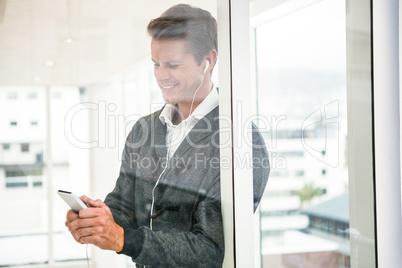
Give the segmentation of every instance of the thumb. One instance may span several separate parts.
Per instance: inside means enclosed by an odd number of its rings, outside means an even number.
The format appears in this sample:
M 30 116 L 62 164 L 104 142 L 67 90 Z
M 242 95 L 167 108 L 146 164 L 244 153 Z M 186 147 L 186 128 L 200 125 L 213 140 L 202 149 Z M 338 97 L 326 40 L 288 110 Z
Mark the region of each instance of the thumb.
M 89 203 L 90 207 L 95 207 L 100 208 L 104 206 L 104 203 L 100 200 L 99 199 L 95 200 L 89 199 L 88 205 Z
M 90 203 L 92 201 L 94 201 L 92 199 L 84 195 L 79 198 L 86 204 L 86 205 L 91 206 Z

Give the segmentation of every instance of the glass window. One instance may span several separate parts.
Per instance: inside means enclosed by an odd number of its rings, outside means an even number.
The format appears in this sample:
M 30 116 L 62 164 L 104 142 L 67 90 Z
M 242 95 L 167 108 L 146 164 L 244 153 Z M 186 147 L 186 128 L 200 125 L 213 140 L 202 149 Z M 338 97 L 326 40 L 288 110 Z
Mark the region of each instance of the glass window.
M 21 149 L 21 153 L 22 152 L 24 153 L 29 152 L 30 144 L 28 143 L 24 143 L 20 145 Z
M 7 96 L 9 100 L 14 100 L 18 98 L 18 93 L 16 92 L 8 92 Z
M 0 222 L 0 247 L 4 253 L 0 259 L 0 267 L 17 266 L 81 267 L 87 265 L 86 247 L 74 241 L 64 224 L 68 206 L 55 194 L 59 188 L 101 199 L 113 190 L 119 172 L 125 140 L 132 126 L 140 117 L 160 109 L 163 105 L 159 87 L 155 81 L 146 30 L 147 23 L 178 1 L 164 1 L 142 4 L 124 1 L 120 3 L 104 1 L 95 5 L 82 2 L 68 1 L 51 3 L 44 8 L 40 2 L 23 9 L 20 5 L 6 6 L 4 19 L 0 26 L 1 50 L 4 54 L 0 61 L 0 124 L 7 126 L 12 122 L 19 127 L 0 132 L 0 144 L 11 144 L 6 154 L 0 151 L 0 206 L 6 214 L 13 215 L 19 210 L 12 223 L 4 221 Z M 131 258 L 96 250 L 90 245 L 87 252 L 96 267 L 133 267 Z M 195 4 L 211 10 L 215 18 L 216 0 L 208 0 Z M 43 37 L 27 42 L 26 37 L 32 35 Z M 9 84 L 22 86 L 10 87 Z M 17 252 L 24 252 L 23 256 Z
M 53 99 L 61 99 L 62 97 L 62 92 L 58 91 L 54 91 L 52 95 Z
M 52 158 L 50 163 L 51 169 L 47 171 L 47 178 L 52 182 L 46 181 L 42 184 L 47 186 L 48 195 L 47 197 L 53 204 L 52 209 L 50 213 L 51 217 L 50 221 L 53 225 L 50 233 L 53 250 L 53 254 L 52 259 L 57 263 L 70 262 L 74 260 L 85 260 L 86 256 L 85 249 L 83 245 L 75 243 L 71 235 L 65 227 L 66 213 L 69 208 L 67 204 L 56 194 L 57 190 L 62 190 L 73 191 L 80 195 L 88 193 L 89 175 L 89 167 L 88 150 L 80 147 L 71 139 L 67 138 L 66 134 L 69 130 L 78 141 L 89 142 L 89 119 L 88 110 L 84 109 L 85 105 L 81 105 L 81 96 L 78 87 L 51 87 L 47 95 L 50 102 L 50 117 L 48 133 L 52 136 L 47 145 L 48 150 L 36 155 L 37 161 L 41 161 L 46 160 L 46 155 L 51 154 Z M 36 187 L 41 187 L 41 182 L 37 181 L 32 185 Z M 51 96 L 62 96 L 62 98 L 54 98 Z M 49 183 L 51 183 L 51 189 L 49 189 Z M 70 117 L 71 113 L 75 116 Z
M 257 88 L 256 107 L 259 117 L 257 124 L 273 118 L 281 118 L 278 124 L 273 124 L 266 136 L 266 143 L 271 155 L 271 176 L 260 209 L 262 267 L 333 267 L 350 267 L 349 216 L 347 144 L 346 62 L 345 1 L 329 0 L 321 1 L 287 1 L 258 14 L 252 21 L 255 27 L 255 41 Z M 276 166 L 279 156 L 286 165 Z
M 29 100 L 30 99 L 36 99 L 37 97 L 37 93 L 35 92 L 28 92 L 27 96 Z
M 43 165 L 34 164 L 36 165 L 33 165 L 8 166 L 4 168 L 5 172 L 5 188 L 19 188 L 38 187 L 42 186 L 43 174 Z
M 12 101 L 1 99 L 0 111 L 2 115 L 0 121 L 4 122 L 18 122 L 18 128 L 3 129 L 0 134 L 0 139 L 7 151 L 0 154 L 0 206 L 4 213 L 13 215 L 13 221 L 0 221 L 0 247 L 5 252 L 0 259 L 0 266 L 13 266 L 31 263 L 45 263 L 47 251 L 46 240 L 46 222 L 47 216 L 45 194 L 46 173 L 43 158 L 37 157 L 43 154 L 46 137 L 43 129 L 32 130 L 29 124 L 23 122 L 29 122 L 32 115 L 45 121 L 44 103 L 39 100 L 43 88 L 39 89 L 35 87 L 11 87 L 0 84 L 0 98 L 4 98 L 6 92 L 15 92 L 16 95 L 25 96 L 33 90 L 38 90 L 38 99 L 32 100 L 25 98 L 17 98 Z M 24 254 L 13 254 L 13 252 L 24 252 Z M 18 57 L 13 60 L 18 62 Z
M 28 187 L 28 183 L 26 178 L 11 178 L 13 179 L 7 178 L 6 181 L 6 188 L 19 188 L 21 187 L 26 188 Z

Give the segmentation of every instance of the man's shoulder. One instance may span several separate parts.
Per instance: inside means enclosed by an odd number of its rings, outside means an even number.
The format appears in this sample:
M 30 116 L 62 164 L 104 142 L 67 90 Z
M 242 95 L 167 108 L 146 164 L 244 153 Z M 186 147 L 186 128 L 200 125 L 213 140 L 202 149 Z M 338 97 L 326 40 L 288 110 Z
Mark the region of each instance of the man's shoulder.
M 162 122 L 160 121 L 159 116 L 163 108 L 147 115 L 141 117 L 137 120 L 135 122 L 131 130 L 132 133 L 137 133 L 145 131 L 148 129 L 149 131 L 149 128 L 155 128 L 157 124 L 163 126 Z
M 216 106 L 216 107 L 212 109 L 209 113 L 206 114 L 203 118 L 208 120 L 211 121 L 218 121 L 219 119 L 219 105 Z
M 140 123 L 141 124 L 148 124 L 155 121 L 156 120 L 160 120 L 159 117 L 163 109 L 163 106 L 162 108 L 152 113 L 145 115 L 141 117 L 137 120 L 136 124 Z

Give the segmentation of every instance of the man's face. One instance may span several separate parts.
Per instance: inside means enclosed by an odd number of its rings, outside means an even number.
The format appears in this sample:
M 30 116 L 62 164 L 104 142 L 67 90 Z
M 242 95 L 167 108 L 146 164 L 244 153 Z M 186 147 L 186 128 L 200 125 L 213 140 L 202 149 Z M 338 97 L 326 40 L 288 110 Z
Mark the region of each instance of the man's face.
M 187 40 L 158 40 L 152 39 L 151 44 L 151 54 L 154 65 L 154 74 L 157 82 L 161 90 L 164 99 L 167 103 L 180 105 L 183 104 L 191 105 L 192 99 L 195 92 L 201 85 L 203 78 L 203 65 L 199 66 L 198 63 L 192 54 L 187 52 Z

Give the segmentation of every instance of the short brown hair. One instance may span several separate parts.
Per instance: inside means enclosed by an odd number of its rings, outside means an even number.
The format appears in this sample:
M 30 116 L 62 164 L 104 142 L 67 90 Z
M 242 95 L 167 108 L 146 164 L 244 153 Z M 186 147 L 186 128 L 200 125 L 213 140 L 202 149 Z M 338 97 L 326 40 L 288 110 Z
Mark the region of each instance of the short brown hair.
M 202 60 L 210 51 L 215 50 L 217 51 L 217 24 L 215 19 L 208 11 L 185 4 L 178 4 L 168 9 L 159 17 L 150 21 L 148 25 L 147 30 L 150 36 L 155 39 L 186 39 L 189 45 L 188 50 L 193 55 L 200 65 Z

